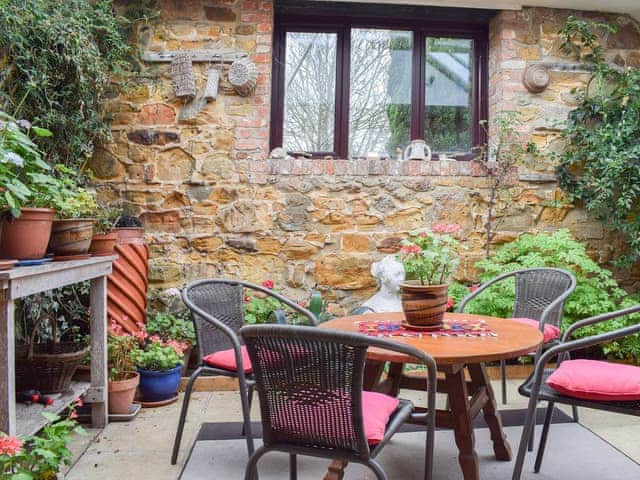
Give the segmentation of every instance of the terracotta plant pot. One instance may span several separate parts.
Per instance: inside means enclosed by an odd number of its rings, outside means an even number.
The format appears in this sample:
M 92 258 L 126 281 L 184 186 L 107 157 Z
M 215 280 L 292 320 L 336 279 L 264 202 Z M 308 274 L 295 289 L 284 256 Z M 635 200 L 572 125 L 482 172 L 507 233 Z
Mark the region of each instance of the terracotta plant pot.
M 118 228 L 114 230 L 119 236 L 114 250 L 118 257 L 113 263 L 113 272 L 108 278 L 108 300 L 107 305 L 108 317 L 115 320 L 129 333 L 134 333 L 138 331 L 137 323 L 145 323 L 146 317 L 148 274 L 148 262 L 149 252 L 143 238 L 144 228 Z
M 90 253 L 95 256 L 107 256 L 113 254 L 118 237 L 116 232 L 111 232 L 103 234 L 95 234 L 93 235 L 89 249 Z
M 136 372 L 131 372 L 131 377 L 125 380 L 115 381 L 109 381 L 108 386 L 108 409 L 110 414 L 129 414 L 140 379 L 140 375 Z
M 446 308 L 448 296 L 448 285 L 425 285 L 409 283 L 405 283 L 401 285 L 401 298 L 403 310 L 408 324 L 413 326 L 427 328 L 438 328 L 442 325 Z
M 5 217 L 2 221 L 2 233 L 0 237 L 0 257 L 21 260 L 39 259 L 45 256 L 51 232 L 52 224 L 55 213 L 54 209 L 38 208 L 23 208 L 19 218 Z
M 70 219 L 54 220 L 52 228 L 51 237 L 49 243 L 48 250 L 55 255 L 60 256 L 65 256 L 82 255 L 87 253 L 92 240 L 94 219 L 85 219 Z

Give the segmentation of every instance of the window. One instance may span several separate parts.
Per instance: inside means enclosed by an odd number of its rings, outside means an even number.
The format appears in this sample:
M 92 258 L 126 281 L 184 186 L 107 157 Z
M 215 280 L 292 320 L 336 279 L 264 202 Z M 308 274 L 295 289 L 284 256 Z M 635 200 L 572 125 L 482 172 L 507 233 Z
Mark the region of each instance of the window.
M 393 7 L 374 5 L 359 6 L 309 2 L 295 6 L 292 0 L 281 0 L 276 3 L 276 27 L 274 36 L 273 91 L 271 125 L 271 148 L 282 146 L 289 152 L 306 152 L 318 157 L 329 155 L 339 158 L 361 158 L 373 155 L 383 158 L 398 158 L 412 139 L 424 139 L 434 152 L 434 158 L 444 155 L 461 159 L 471 158 L 471 148 L 484 142 L 479 120 L 487 118 L 487 27 L 490 11 L 447 9 L 432 7 Z M 445 20 L 438 24 L 437 17 Z

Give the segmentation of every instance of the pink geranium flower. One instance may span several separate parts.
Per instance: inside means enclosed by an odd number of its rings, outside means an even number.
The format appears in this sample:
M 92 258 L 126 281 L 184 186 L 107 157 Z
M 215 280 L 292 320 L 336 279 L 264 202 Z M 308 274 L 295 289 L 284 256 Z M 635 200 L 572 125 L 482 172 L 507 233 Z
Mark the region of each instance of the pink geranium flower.
M 445 224 L 440 223 L 433 225 L 431 229 L 434 233 L 449 234 L 454 233 L 460 230 L 461 226 L 457 224 Z
M 475 284 L 470 286 L 468 287 L 470 288 L 468 288 L 470 292 L 475 292 L 479 287 L 479 285 Z
M 15 455 L 19 453 L 22 447 L 22 442 L 17 437 L 11 436 L 0 436 L 0 455 L 4 455 L 11 456 Z

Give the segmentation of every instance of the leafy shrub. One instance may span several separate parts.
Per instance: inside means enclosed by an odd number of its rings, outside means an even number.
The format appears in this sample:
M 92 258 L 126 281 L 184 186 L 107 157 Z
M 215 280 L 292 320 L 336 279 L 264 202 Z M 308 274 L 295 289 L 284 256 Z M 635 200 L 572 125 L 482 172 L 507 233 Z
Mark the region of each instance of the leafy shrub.
M 95 142 L 109 138 L 109 128 L 103 114 L 102 103 L 110 93 L 110 77 L 113 72 L 122 72 L 130 50 L 124 29 L 127 23 L 125 19 L 115 14 L 111 0 L 68 0 L 60 3 L 47 0 L 0 0 L 0 51 L 6 52 L 9 67 L 0 79 L 0 104 L 8 104 L 8 111 L 15 111 L 22 100 L 19 113 L 53 132 L 53 137 L 41 139 L 38 143 L 52 164 L 61 163 L 80 170 L 85 161 L 92 155 Z
M 564 328 L 578 320 L 632 305 L 635 301 L 635 297 L 627 296 L 625 291 L 621 289 L 609 270 L 602 268 L 587 255 L 585 245 L 575 240 L 568 230 L 561 230 L 551 234 L 524 234 L 518 240 L 504 245 L 497 250 L 492 258 L 479 261 L 476 266 L 480 271 L 480 280 L 484 282 L 504 273 L 520 269 L 546 266 L 560 268 L 570 271 L 576 276 L 577 285 L 575 290 L 565 303 L 563 323 Z M 511 317 L 515 295 L 515 286 L 513 280 L 506 280 L 492 287 L 468 304 L 466 312 L 502 317 Z M 635 336 L 602 346 L 603 353 L 611 357 L 640 360 L 640 338 Z M 589 336 L 636 323 L 639 316 L 630 316 L 579 330 L 576 337 Z
M 151 336 L 156 335 L 165 341 L 173 340 L 191 345 L 195 344 L 196 338 L 194 326 L 188 312 L 185 311 L 180 314 L 174 314 L 170 312 L 157 312 L 150 316 L 146 325 L 146 332 Z

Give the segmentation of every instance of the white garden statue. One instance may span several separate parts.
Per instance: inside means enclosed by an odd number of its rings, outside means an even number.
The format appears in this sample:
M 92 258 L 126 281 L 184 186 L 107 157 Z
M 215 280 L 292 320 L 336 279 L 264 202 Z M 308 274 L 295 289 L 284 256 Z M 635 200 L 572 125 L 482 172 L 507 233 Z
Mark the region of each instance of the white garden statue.
M 403 265 L 398 261 L 394 255 L 389 255 L 380 261 L 372 264 L 371 269 L 371 273 L 379 282 L 380 290 L 374 295 L 363 303 L 362 307 L 374 312 L 401 312 L 402 308 L 400 296 L 400 285 L 405 281 L 405 273 Z

